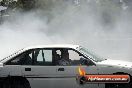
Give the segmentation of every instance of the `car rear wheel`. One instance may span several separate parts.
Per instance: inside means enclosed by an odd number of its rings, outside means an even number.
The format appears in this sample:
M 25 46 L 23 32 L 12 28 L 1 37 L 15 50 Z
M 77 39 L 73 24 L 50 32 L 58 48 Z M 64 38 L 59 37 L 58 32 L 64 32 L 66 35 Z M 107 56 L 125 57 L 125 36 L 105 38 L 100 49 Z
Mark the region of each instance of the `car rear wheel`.
M 26 78 L 18 77 L 9 77 L 5 79 L 3 83 L 3 88 L 31 88 L 29 83 L 28 80 L 24 79 Z

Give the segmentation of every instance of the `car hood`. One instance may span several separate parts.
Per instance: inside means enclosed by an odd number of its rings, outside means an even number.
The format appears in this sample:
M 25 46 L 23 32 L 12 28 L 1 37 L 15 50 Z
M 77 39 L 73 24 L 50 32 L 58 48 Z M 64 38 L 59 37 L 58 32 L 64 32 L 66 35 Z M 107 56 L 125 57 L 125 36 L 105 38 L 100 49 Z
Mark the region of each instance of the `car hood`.
M 109 59 L 105 60 L 97 63 L 99 64 L 113 66 L 118 66 L 125 67 L 132 68 L 132 62 L 124 61 L 120 60 L 116 60 Z

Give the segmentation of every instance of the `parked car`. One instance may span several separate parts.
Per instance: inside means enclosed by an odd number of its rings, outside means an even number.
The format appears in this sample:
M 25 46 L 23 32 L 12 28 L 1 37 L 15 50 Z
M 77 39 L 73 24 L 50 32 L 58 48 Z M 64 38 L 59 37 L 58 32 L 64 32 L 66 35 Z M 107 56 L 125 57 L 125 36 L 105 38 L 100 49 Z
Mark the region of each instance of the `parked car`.
M 114 60 L 106 59 L 99 57 L 92 53 L 87 49 L 81 46 L 77 45 L 42 45 L 38 46 L 35 46 L 24 48 L 9 56 L 5 58 L 0 61 L 0 88 L 132 88 L 132 62 L 121 61 L 119 60 Z M 78 68 L 81 65 L 87 74 L 126 74 L 130 75 L 130 82 L 128 83 L 123 84 L 119 83 L 90 83 L 82 84 L 78 82 L 77 75 L 79 75 Z

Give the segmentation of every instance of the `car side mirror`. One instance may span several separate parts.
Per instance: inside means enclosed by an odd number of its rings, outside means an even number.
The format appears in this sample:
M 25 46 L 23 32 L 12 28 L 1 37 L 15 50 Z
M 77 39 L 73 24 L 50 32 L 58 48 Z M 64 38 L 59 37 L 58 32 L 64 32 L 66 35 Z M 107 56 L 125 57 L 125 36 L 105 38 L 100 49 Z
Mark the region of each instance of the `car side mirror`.
M 12 60 L 10 63 L 11 64 L 16 65 L 20 62 L 17 60 Z
M 84 65 L 90 66 L 95 65 L 91 60 L 87 59 L 81 57 L 80 60 L 81 64 Z
M 87 65 L 88 63 L 88 62 L 85 58 L 81 57 L 80 59 L 80 63 L 83 65 Z

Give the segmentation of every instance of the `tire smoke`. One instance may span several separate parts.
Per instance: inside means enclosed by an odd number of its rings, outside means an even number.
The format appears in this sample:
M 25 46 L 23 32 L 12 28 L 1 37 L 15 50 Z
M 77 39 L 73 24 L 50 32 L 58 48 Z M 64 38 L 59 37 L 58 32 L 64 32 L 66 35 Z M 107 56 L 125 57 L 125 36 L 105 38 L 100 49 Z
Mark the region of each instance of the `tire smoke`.
M 101 56 L 104 56 L 105 58 L 118 59 L 127 60 L 132 61 L 132 53 L 131 55 L 132 49 L 132 32 L 131 27 L 132 21 L 131 14 L 132 16 L 131 9 L 131 1 L 127 0 L 128 2 L 121 0 L 68 0 L 39 0 L 36 4 L 40 7 L 36 9 L 29 12 L 18 12 L 12 13 L 10 18 L 8 20 L 8 16 L 5 20 L 4 23 L 0 25 L 0 57 L 3 57 L 8 55 L 16 50 L 17 50 L 24 47 L 32 45 L 51 44 L 66 44 L 64 43 L 73 44 L 79 44 L 93 50 L 95 52 Z

